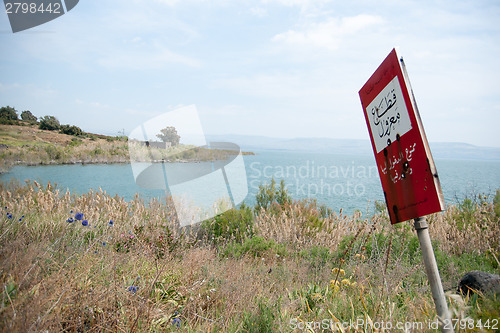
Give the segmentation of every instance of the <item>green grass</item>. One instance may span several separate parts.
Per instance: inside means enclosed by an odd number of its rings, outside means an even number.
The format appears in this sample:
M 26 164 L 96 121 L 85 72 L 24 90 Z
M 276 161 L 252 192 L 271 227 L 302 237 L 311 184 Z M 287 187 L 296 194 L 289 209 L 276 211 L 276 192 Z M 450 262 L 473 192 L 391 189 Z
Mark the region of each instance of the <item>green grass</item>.
M 228 244 L 223 251 L 223 255 L 238 258 L 248 255 L 254 257 L 260 257 L 272 255 L 283 256 L 287 253 L 286 247 L 282 244 L 278 244 L 272 240 L 267 240 L 259 236 L 255 236 L 251 238 L 246 238 L 242 243 L 234 242 Z
M 34 140 L 30 140 L 22 139 L 20 138 L 17 131 L 0 131 L 0 143 L 6 145 L 11 146 L 15 146 L 17 147 L 25 145 L 43 145 L 47 143 L 39 142 Z

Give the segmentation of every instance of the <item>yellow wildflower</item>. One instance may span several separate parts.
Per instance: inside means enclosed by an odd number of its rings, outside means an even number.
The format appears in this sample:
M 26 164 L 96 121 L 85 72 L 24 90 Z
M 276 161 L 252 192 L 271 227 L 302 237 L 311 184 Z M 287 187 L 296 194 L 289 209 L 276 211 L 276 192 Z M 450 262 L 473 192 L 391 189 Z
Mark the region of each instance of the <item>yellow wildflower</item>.
M 355 255 L 356 258 L 360 258 L 363 262 L 366 258 L 363 254 L 359 254 L 359 253 Z
M 313 299 L 321 299 L 324 297 L 320 294 L 318 293 L 314 293 L 311 295 Z
M 333 279 L 330 283 L 330 287 L 333 293 L 336 293 L 340 291 L 340 286 L 338 284 L 334 284 L 334 283 Z
M 347 287 L 351 285 L 351 283 L 349 279 L 344 279 L 341 281 L 341 285 L 344 287 Z
M 337 288 L 340 284 L 341 283 L 337 280 L 331 280 L 330 283 L 330 287 L 331 289 L 335 289 L 335 286 L 337 286 Z

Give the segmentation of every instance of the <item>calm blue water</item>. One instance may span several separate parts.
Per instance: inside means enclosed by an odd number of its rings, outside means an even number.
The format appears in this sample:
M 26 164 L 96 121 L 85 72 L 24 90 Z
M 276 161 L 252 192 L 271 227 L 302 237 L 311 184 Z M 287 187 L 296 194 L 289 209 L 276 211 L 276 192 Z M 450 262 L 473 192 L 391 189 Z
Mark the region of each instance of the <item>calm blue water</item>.
M 254 156 L 244 156 L 248 183 L 248 194 L 245 200 L 247 204 L 254 205 L 259 184 L 268 183 L 273 176 L 276 180 L 284 179 L 290 194 L 297 199 L 311 198 L 327 205 L 337 211 L 341 208 L 348 214 L 357 209 L 366 212 L 372 211 L 374 200 L 383 201 L 383 194 L 374 160 L 372 156 L 357 156 L 316 153 L 260 151 Z M 114 164 L 110 165 L 66 165 L 29 167 L 21 166 L 15 167 L 8 173 L 0 175 L 0 181 L 7 182 L 14 178 L 23 183 L 27 178 L 45 184 L 49 181 L 62 189 L 68 189 L 74 193 L 84 193 L 92 189 L 96 190 L 100 187 L 110 195 L 117 195 L 128 200 L 132 199 L 137 193 L 145 199 L 164 196 L 165 192 L 161 190 L 148 190 L 138 187 L 135 183 L 130 164 Z M 453 204 L 467 196 L 480 194 L 492 195 L 500 186 L 500 161 L 454 160 L 435 160 L 437 166 L 446 203 Z M 183 164 L 187 170 L 190 164 Z

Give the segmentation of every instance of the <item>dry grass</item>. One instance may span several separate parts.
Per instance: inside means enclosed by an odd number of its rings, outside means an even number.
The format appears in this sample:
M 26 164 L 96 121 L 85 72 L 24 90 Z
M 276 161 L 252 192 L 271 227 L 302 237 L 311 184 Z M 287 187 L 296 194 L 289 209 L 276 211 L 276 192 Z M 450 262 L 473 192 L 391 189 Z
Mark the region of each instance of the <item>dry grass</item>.
M 321 217 L 315 205 L 305 202 L 296 202 L 281 208 L 260 211 L 255 218 L 253 236 L 245 239 L 246 251 L 234 252 L 236 244 L 229 240 L 215 245 L 200 238 L 194 230 L 179 229 L 172 204 L 169 200 L 146 203 L 137 198 L 130 203 L 99 191 L 80 196 L 62 193 L 50 186 L 43 187 L 35 182 L 24 185 L 0 184 L 0 201 L 2 212 L 0 219 L 0 285 L 3 289 L 0 310 L 0 331 L 91 331 L 108 332 L 131 331 L 262 332 L 289 331 L 308 322 L 363 320 L 375 323 L 383 321 L 430 323 L 436 316 L 411 224 L 391 226 L 386 215 L 381 213 L 365 220 L 358 214 Z M 431 236 L 436 242 L 436 253 L 445 286 L 454 287 L 466 270 L 480 269 L 499 270 L 492 259 L 499 254 L 500 226 L 492 202 L 484 202 L 468 216 L 458 207 L 450 207 L 445 213 L 431 216 Z M 455 302 L 456 313 L 461 316 L 498 318 L 499 312 L 490 303 L 477 301 L 470 309 L 463 303 Z M 80 221 L 66 222 L 79 211 L 90 224 L 84 227 Z
M 32 125 L 22 122 L 24 126 L 14 125 L 10 125 L 0 124 L 0 144 L 3 144 L 11 146 L 20 146 L 28 144 L 31 145 L 42 144 L 46 144 L 50 143 L 60 145 L 66 145 L 71 141 L 72 137 L 70 136 L 52 131 L 42 130 L 35 125 Z

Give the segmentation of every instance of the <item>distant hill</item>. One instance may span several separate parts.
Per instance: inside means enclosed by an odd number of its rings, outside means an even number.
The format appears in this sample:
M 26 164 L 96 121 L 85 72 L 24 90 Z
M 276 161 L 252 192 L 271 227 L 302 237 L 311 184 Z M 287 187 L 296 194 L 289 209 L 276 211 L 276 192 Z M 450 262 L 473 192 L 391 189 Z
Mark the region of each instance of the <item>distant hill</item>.
M 500 148 L 491 147 L 487 147 L 477 146 L 465 143 L 430 143 L 430 147 L 434 157 L 436 158 L 447 159 L 462 159 L 485 160 L 500 160 Z
M 301 151 L 308 152 L 363 155 L 369 155 L 373 154 L 370 141 L 369 140 L 318 138 L 294 138 L 290 139 L 282 138 L 275 138 L 260 136 L 254 136 L 231 134 L 233 135 L 207 135 L 207 141 L 226 141 L 236 143 L 243 149 L 256 151 L 257 150 Z M 430 146 L 434 159 L 500 160 L 500 148 L 477 146 L 465 143 L 430 142 Z

